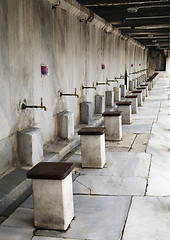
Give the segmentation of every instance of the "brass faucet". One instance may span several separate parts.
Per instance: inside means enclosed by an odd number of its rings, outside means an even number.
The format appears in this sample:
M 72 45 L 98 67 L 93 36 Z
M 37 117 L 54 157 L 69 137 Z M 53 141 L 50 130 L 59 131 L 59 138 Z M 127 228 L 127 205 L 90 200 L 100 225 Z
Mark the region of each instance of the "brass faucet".
M 99 82 L 95 84 L 97 85 L 106 85 L 110 86 L 110 85 L 107 79 L 106 78 L 106 82 Z
M 34 106 L 36 105 L 29 106 L 24 103 L 21 105 L 21 109 L 32 108 L 40 108 L 45 110 L 43 111 L 47 111 L 47 109 L 43 104 L 43 99 L 41 96 L 41 105 L 39 106 Z
M 96 87 L 94 85 L 94 81 L 92 87 L 86 86 L 82 86 L 82 89 L 91 89 L 89 88 L 94 89 L 96 90 Z
M 114 79 L 107 79 L 109 78 L 105 79 L 108 81 L 106 82 L 117 82 L 118 84 L 118 80 L 116 78 Z
M 79 95 L 77 93 L 77 89 L 75 87 L 75 93 L 73 94 L 65 94 L 61 92 L 60 93 L 60 97 L 65 96 L 77 96 L 75 97 L 79 98 Z

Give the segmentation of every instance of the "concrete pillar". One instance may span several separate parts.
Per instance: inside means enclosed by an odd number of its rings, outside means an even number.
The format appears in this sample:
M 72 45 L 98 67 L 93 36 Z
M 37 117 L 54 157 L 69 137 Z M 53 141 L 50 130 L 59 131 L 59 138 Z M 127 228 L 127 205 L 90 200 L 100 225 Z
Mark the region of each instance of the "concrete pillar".
M 106 129 L 105 132 L 105 139 L 108 140 L 121 140 L 122 138 L 122 112 L 115 111 L 111 111 L 109 112 L 105 112 L 101 115 L 104 116 L 104 125 Z
M 92 102 L 85 102 L 85 101 L 81 103 L 80 106 L 80 119 L 81 123 L 88 124 L 92 122 L 93 118 L 93 107 Z
M 105 102 L 106 106 L 112 106 L 110 107 L 114 106 L 114 92 L 112 91 L 106 91 L 105 94 Z
M 132 115 L 131 117 L 132 113 L 131 115 L 132 111 L 131 106 L 132 103 L 129 101 L 119 101 L 121 102 L 117 102 L 116 104 L 118 107 L 118 111 L 122 111 L 122 124 L 131 124 L 132 122 Z
M 73 198 L 72 181 L 72 176 L 73 164 L 71 163 L 59 162 L 61 163 L 51 162 L 52 163 L 47 162 L 43 162 L 38 164 L 32 169 L 27 173 L 27 177 L 33 179 L 33 190 L 34 212 L 34 221 L 35 227 L 39 228 L 59 230 L 66 230 L 70 224 L 70 223 L 74 216 Z
M 43 141 L 42 132 L 40 128 L 36 128 L 30 127 L 30 128 L 23 130 L 20 132 L 19 133 L 19 157 L 21 166 L 32 166 L 36 164 L 43 159 Z
M 96 127 L 98 128 L 92 127 L 88 127 L 90 128 L 82 128 L 82 129 L 78 131 L 78 135 L 81 135 L 81 151 L 82 163 L 82 167 L 93 168 L 103 168 L 106 162 L 105 153 L 105 128 L 101 127 Z
M 69 139 L 74 136 L 74 113 L 69 111 L 64 111 L 58 114 L 59 129 L 58 127 L 59 131 L 59 136 L 63 139 Z
M 102 114 L 105 110 L 105 96 L 103 95 L 96 95 L 95 98 L 95 112 L 98 114 Z

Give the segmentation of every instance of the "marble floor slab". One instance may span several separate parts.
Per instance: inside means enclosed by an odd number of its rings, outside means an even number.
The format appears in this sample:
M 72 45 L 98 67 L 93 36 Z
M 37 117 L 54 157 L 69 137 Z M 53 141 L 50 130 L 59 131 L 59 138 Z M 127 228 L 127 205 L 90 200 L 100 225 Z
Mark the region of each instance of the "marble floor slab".
M 142 177 L 147 178 L 148 176 L 149 169 L 151 156 L 150 154 L 142 153 L 129 153 L 129 152 L 125 154 L 121 152 L 107 152 L 106 155 L 106 163 L 103 169 L 94 169 L 86 168 L 82 169 L 81 166 L 81 155 L 77 154 L 72 155 L 68 160 L 68 162 L 70 162 L 74 163 L 75 168 L 79 169 L 80 170 L 82 175 L 86 175 L 105 176 L 126 177 L 134 177 L 132 176 L 138 177 Z
M 36 232 L 36 236 L 43 236 L 63 238 L 70 239 L 76 239 L 101 240 L 105 240 L 103 239 L 112 240 L 120 240 L 121 238 L 122 232 L 125 222 L 130 202 L 131 198 L 126 196 L 127 197 L 99 196 L 74 196 L 75 214 L 75 218 L 72 222 L 69 229 L 65 232 L 50 231 L 44 230 L 39 230 Z M 34 240 L 39 240 L 38 238 Z
M 19 207 L 3 222 L 1 226 L 11 227 L 16 228 L 31 229 L 33 232 L 34 228 L 33 209 L 23 208 Z
M 149 170 L 151 155 L 144 153 L 126 153 L 126 154 L 119 152 L 110 152 L 106 153 L 106 164 L 104 168 L 102 169 L 82 169 L 82 175 L 101 176 L 105 176 L 124 177 L 140 177 L 147 178 Z
M 147 192 L 146 194 L 150 196 L 170 196 L 170 162 L 168 157 L 168 159 L 162 158 L 162 160 L 159 156 L 159 158 L 153 156 L 152 158 L 152 162 L 149 176 L 148 183 Z
M 146 134 L 137 134 L 137 135 L 134 142 L 133 143 L 132 148 L 131 146 L 130 152 L 145 152 L 148 144 L 150 134 L 144 133 Z
M 140 119 L 141 120 L 136 120 L 131 123 L 133 124 L 127 125 L 123 125 L 122 128 L 123 132 L 126 133 L 150 133 L 150 132 L 152 128 L 153 121 L 152 119 L 148 120 L 144 120 Z
M 120 141 L 105 141 L 105 144 L 106 148 L 109 147 L 119 147 L 126 148 L 130 148 L 136 136 L 136 134 L 130 133 L 123 133 L 122 138 Z
M 28 229 L 16 228 L 5 226 L 0 226 L 0 240 L 31 240 L 33 235 L 33 234 L 32 230 Z
M 130 147 L 123 147 L 115 146 L 117 147 L 110 146 L 106 146 L 105 150 L 107 151 L 105 152 L 128 152 L 130 149 Z
M 75 181 L 73 185 L 73 190 L 74 194 L 82 194 L 101 195 L 116 196 L 121 195 L 119 196 L 134 195 L 144 195 L 146 190 L 146 180 L 145 178 L 135 177 L 122 177 L 102 176 L 94 176 L 80 175 Z
M 122 240 L 137 240 L 135 239 L 144 240 L 170 240 L 170 229 L 169 225 L 170 221 L 170 198 L 168 197 L 134 197 L 131 206 L 126 224 L 126 225 Z

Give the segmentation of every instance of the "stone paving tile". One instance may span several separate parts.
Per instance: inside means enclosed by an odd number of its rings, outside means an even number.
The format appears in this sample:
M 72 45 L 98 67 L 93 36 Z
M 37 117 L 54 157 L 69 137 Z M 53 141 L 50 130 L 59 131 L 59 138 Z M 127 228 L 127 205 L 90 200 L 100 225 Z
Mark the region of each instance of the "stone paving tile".
M 19 228 L 30 229 L 34 230 L 33 213 L 33 209 L 24 208 L 20 208 L 19 206 L 19 208 L 15 210 L 13 214 L 11 214 L 9 218 L 8 218 L 3 222 L 1 226 L 7 226 L 15 228 Z
M 118 196 L 120 197 L 110 196 L 74 196 L 75 214 L 75 218 L 72 222 L 69 229 L 65 232 L 54 231 L 42 230 L 38 230 L 34 235 L 53 237 L 58 237 L 78 239 L 101 240 L 107 239 L 108 240 L 120 240 L 122 233 L 131 199 L 131 197 L 124 197 Z
M 152 127 L 152 123 L 153 123 L 152 119 L 150 120 L 144 120 L 140 119 L 142 120 L 136 120 L 129 125 L 123 125 L 122 128 L 124 133 L 150 133 Z
M 150 134 L 137 134 L 137 135 L 131 149 L 130 148 L 130 152 L 145 152 L 146 150 L 149 139 Z
M 170 196 L 170 165 L 169 158 L 160 158 L 152 156 L 152 161 L 150 173 L 148 181 L 147 193 L 146 194 L 150 196 Z
M 143 195 L 145 194 L 146 184 L 146 180 L 145 178 L 135 177 L 123 177 L 103 176 L 93 176 L 83 175 L 78 177 L 75 181 L 73 185 L 73 190 L 74 194 L 84 194 L 103 195 L 116 196 L 121 195 L 119 196 L 134 195 Z M 82 190 L 82 185 L 85 186 L 85 192 L 83 188 Z
M 137 240 L 135 239 L 144 240 L 170 240 L 170 229 L 169 225 L 170 221 L 170 198 L 168 197 L 133 197 L 133 198 L 126 225 L 122 240 Z
M 6 226 L 2 226 L 1 224 L 0 229 L 0 240 L 31 240 L 33 235 L 33 231 L 30 229 L 15 228 Z
M 83 175 L 100 176 L 105 176 L 124 177 L 140 177 L 147 178 L 148 176 L 149 168 L 150 164 L 151 156 L 150 154 L 142 153 L 126 153 L 126 154 L 119 152 L 109 152 L 107 153 L 106 154 L 106 163 L 103 169 L 82 169 L 82 173 L 81 171 L 82 177 Z
M 130 133 L 123 133 L 122 140 L 118 141 L 106 141 L 105 144 L 106 147 L 119 147 L 126 148 L 130 148 L 136 136 L 136 134 Z
M 107 151 L 105 152 L 128 152 L 130 148 L 128 147 L 120 147 L 116 146 L 118 147 L 106 146 L 105 150 Z

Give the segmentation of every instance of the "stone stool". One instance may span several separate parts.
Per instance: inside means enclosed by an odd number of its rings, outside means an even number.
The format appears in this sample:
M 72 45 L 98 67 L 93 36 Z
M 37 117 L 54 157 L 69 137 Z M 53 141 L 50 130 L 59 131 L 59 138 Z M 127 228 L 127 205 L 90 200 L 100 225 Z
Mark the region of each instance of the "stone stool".
M 132 103 L 132 114 L 134 114 L 138 113 L 138 96 L 136 95 L 129 95 L 125 96 L 126 101 L 131 101 Z
M 118 107 L 118 111 L 122 111 L 122 124 L 131 124 L 132 122 L 132 118 L 131 114 L 132 110 L 131 108 L 132 102 L 128 101 L 119 101 L 121 102 L 117 102 L 116 104 Z
M 146 90 L 146 97 L 148 97 L 148 84 L 144 83 L 143 83 L 139 85 L 141 86 L 139 87 L 144 87 Z
M 134 90 L 134 82 L 135 81 L 131 80 L 129 82 L 129 89 L 130 91 Z
M 121 91 L 121 97 L 125 97 L 126 95 L 126 85 L 122 84 L 120 85 Z
M 59 230 L 66 230 L 74 216 L 73 196 L 72 183 L 72 171 L 74 167 L 72 163 L 56 162 L 41 162 L 27 172 L 27 177 L 32 179 L 33 194 L 34 204 L 34 222 L 36 227 L 41 228 Z
M 114 98 L 115 102 L 122 100 L 121 99 L 121 88 L 117 87 L 114 87 Z
M 142 96 L 142 90 L 133 90 L 135 91 L 131 91 L 131 93 L 137 95 L 138 97 L 138 106 L 142 106 L 143 105 Z
M 105 102 L 106 106 L 109 106 L 113 107 L 114 105 L 114 92 L 112 91 L 106 91 L 105 94 Z
M 102 114 L 105 110 L 105 96 L 103 95 L 96 95 L 95 98 L 95 112 L 98 114 Z
M 31 127 L 26 129 L 25 129 L 18 133 L 19 141 L 19 152 L 20 166 L 32 166 L 43 160 L 43 139 L 42 132 L 40 128 Z
M 146 82 L 148 85 L 148 90 L 151 91 L 153 86 L 153 84 L 152 80 L 147 80 Z
M 85 101 L 81 103 L 80 106 L 80 119 L 81 123 L 88 124 L 90 124 L 92 122 L 93 118 L 93 107 L 92 102 L 87 102 Z
M 145 101 L 146 99 L 146 88 L 142 87 L 137 87 L 136 90 L 142 90 L 142 100 Z
M 134 82 L 134 88 L 138 87 L 137 86 L 137 79 L 133 79 L 132 81 Z
M 81 135 L 81 148 L 82 166 L 84 168 L 103 168 L 104 165 L 106 161 L 105 154 L 105 128 L 101 127 L 88 127 L 86 128 L 82 128 L 82 129 L 78 131 L 78 135 Z
M 116 111 L 108 111 L 103 113 L 102 116 L 104 116 L 104 125 L 106 129 L 105 132 L 105 139 L 108 140 L 121 140 L 122 138 L 122 112 Z
M 69 111 L 64 111 L 58 114 L 58 118 L 59 128 L 58 126 L 59 132 L 59 136 L 63 139 L 69 139 L 74 136 L 74 113 Z

